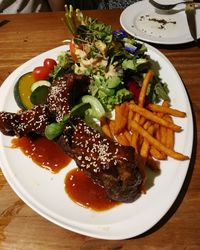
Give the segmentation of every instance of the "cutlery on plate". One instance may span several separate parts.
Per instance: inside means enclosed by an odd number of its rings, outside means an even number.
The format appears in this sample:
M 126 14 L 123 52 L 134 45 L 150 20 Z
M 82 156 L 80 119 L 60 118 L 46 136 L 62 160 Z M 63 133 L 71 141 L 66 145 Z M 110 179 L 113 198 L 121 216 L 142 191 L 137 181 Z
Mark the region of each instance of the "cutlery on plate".
M 177 5 L 182 4 L 187 4 L 185 5 L 190 4 L 194 5 L 193 6 L 197 4 L 200 6 L 200 2 L 199 0 L 191 1 L 193 2 L 189 1 L 184 1 L 173 4 L 163 4 L 157 3 L 157 2 L 153 0 L 149 0 L 150 3 L 156 8 L 163 10 L 170 10 L 177 6 Z
M 191 4 L 186 4 L 185 12 L 186 14 L 188 24 L 190 32 L 190 33 L 192 37 L 197 44 L 199 43 L 197 37 L 197 31 L 196 26 L 195 13 L 196 15 L 195 7 L 194 5 L 190 3 Z

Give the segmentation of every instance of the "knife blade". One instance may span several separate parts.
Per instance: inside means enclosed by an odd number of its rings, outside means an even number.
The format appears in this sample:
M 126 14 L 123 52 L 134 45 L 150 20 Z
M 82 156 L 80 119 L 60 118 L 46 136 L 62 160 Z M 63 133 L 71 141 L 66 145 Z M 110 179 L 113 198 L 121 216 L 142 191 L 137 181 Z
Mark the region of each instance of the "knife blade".
M 186 4 L 185 11 L 186 15 L 189 28 L 190 32 L 191 35 L 195 42 L 198 43 L 197 34 L 196 23 L 195 16 L 196 14 L 195 5 L 191 3 Z

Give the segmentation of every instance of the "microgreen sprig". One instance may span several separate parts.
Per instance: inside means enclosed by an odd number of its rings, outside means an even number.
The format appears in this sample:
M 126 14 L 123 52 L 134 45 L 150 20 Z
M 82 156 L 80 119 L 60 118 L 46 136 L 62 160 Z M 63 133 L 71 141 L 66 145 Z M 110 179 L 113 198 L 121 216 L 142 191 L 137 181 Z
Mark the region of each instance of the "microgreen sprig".
M 69 123 L 72 116 L 79 116 L 79 117 L 83 116 L 86 110 L 92 106 L 88 103 L 81 103 L 74 106 L 69 114 L 64 115 L 62 121 L 56 123 L 56 122 L 49 124 L 45 129 L 45 135 L 47 139 L 52 140 L 61 135 L 67 123 Z

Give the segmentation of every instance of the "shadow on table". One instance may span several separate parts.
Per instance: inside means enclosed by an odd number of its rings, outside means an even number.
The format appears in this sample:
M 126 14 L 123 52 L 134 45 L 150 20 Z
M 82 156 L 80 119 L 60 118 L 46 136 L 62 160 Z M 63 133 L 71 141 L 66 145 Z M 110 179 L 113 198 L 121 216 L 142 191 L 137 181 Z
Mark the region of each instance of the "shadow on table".
M 190 162 L 187 174 L 185 180 L 178 196 L 175 201 L 171 207 L 161 220 L 155 225 L 150 229 L 144 233 L 134 238 L 141 238 L 149 235 L 155 232 L 161 228 L 172 216 L 176 211 L 180 205 L 183 200 L 186 193 L 188 189 L 189 184 L 191 179 L 194 167 L 196 158 L 197 142 L 197 132 L 196 119 L 193 108 L 192 107 L 191 101 L 190 99 L 191 110 L 192 108 L 193 122 L 193 128 L 194 134 L 193 147 Z
M 170 45 L 160 44 L 156 44 L 150 43 L 152 46 L 157 48 L 158 49 L 174 50 L 182 50 L 191 48 L 196 47 L 198 47 L 199 49 L 200 45 L 200 39 L 198 39 L 198 43 L 197 43 L 194 41 L 182 44 L 173 44 L 175 45 L 171 44 Z

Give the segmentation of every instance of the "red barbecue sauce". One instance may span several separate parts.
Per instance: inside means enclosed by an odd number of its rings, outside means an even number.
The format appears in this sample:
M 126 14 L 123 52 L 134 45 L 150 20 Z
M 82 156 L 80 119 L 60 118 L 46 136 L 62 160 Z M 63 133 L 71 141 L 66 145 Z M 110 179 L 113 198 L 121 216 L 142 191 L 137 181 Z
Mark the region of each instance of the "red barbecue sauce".
M 49 140 L 44 137 L 43 137 L 37 136 L 39 137 L 34 137 L 32 138 L 28 137 L 14 138 L 12 141 L 12 147 L 15 148 L 20 148 L 24 154 L 31 158 L 36 164 L 42 167 L 52 171 L 54 173 L 58 173 L 60 170 L 68 165 L 71 160 L 71 158 L 65 154 L 61 148 L 53 141 Z
M 96 184 L 94 184 L 92 180 L 82 171 L 77 168 L 70 170 L 70 172 L 66 175 L 65 182 L 65 189 L 70 198 L 76 203 L 84 207 L 89 208 L 96 211 L 102 211 L 110 209 L 120 204 L 121 203 L 113 201 L 108 198 L 104 189 L 100 186 Z
M 102 211 L 110 209 L 121 203 L 112 201 L 108 198 L 104 189 L 98 185 L 93 183 L 93 181 L 82 171 L 77 168 L 70 170 L 66 176 L 65 180 L 65 188 L 66 192 L 73 201 L 81 206 L 89 208 L 96 211 Z M 65 154 L 61 148 L 54 142 L 49 140 L 44 137 L 36 137 L 32 138 L 24 136 L 26 137 L 14 138 L 12 141 L 12 148 L 19 148 L 22 152 L 33 160 L 36 164 L 53 172 L 53 173 L 57 173 L 63 168 L 67 166 L 71 160 L 71 158 Z

